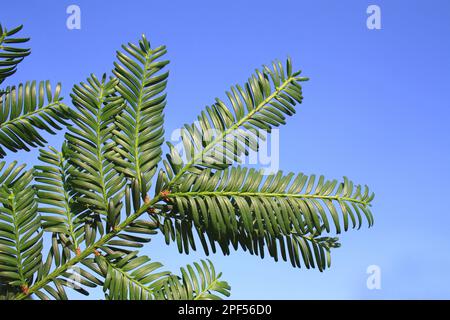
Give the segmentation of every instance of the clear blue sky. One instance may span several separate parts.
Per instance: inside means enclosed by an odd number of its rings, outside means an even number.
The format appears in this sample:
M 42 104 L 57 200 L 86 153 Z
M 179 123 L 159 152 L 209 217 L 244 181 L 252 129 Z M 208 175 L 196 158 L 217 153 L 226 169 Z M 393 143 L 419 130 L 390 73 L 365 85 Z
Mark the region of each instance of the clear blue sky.
M 202 107 L 213 102 L 216 96 L 222 97 L 230 85 L 244 82 L 255 68 L 276 58 L 292 57 L 295 66 L 311 79 L 304 87 L 305 101 L 281 132 L 280 165 L 286 171 L 323 174 L 333 179 L 348 176 L 356 182 L 368 184 L 376 193 L 373 209 L 376 226 L 342 235 L 342 247 L 334 251 L 332 268 L 322 274 L 316 270 L 292 269 L 289 263 L 277 263 L 237 252 L 227 257 L 216 255 L 210 257 L 232 287 L 233 298 L 341 299 L 450 298 L 450 240 L 449 236 L 450 214 L 448 203 L 450 191 L 450 41 L 450 2 L 445 0 L 423 1 L 378 0 L 332 1 L 170 1 L 60 1 L 10 1 L 1 4 L 0 21 L 5 26 L 25 25 L 24 34 L 31 36 L 32 55 L 23 62 L 9 84 L 31 79 L 61 81 L 67 94 L 73 84 L 83 80 L 91 73 L 101 74 L 111 69 L 116 50 L 123 43 L 137 40 L 144 32 L 154 45 L 167 44 L 171 62 L 165 125 L 167 134 L 184 123 L 193 121 Z M 188 256 L 178 255 L 175 245 L 168 247 L 157 236 L 144 252 L 175 271 L 182 265 L 204 256 L 201 252 Z M 366 9 L 369 4 L 379 4 L 382 15 L 382 30 L 366 29 Z M 66 25 L 66 9 L 72 3 L 81 7 L 81 30 L 67 30 Z M 381 267 L 381 290 L 368 290 L 366 269 L 370 264 Z M 33 163 L 37 152 L 21 153 L 7 157 Z M 60 136 L 48 138 L 51 145 L 60 146 Z

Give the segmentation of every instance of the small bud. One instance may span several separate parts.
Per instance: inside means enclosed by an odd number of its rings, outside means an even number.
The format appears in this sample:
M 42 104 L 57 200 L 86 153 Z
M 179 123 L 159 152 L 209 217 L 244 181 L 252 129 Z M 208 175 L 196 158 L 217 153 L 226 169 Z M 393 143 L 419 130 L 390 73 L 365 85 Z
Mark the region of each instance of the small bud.
M 99 256 L 101 256 L 100 252 L 96 249 L 94 251 L 94 255 L 98 257 Z
M 164 190 L 162 191 L 161 191 L 160 195 L 163 199 L 164 201 L 168 202 L 171 200 L 167 197 L 170 195 L 170 191 L 168 190 Z
M 78 246 L 78 248 L 76 248 L 75 253 L 76 251 L 76 256 L 79 256 L 81 254 L 81 250 Z
M 27 284 L 22 284 L 20 287 L 23 294 L 28 295 L 29 293 L 29 288 Z
M 144 203 L 147 204 L 151 203 L 150 202 L 150 196 L 147 194 L 144 199 Z

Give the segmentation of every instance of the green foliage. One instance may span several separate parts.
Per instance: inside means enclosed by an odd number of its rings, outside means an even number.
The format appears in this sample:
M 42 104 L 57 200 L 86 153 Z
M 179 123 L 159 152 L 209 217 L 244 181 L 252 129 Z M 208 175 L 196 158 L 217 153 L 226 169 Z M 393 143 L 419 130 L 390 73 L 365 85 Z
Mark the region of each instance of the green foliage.
M 130 43 L 122 47 L 125 52 L 117 51 L 117 58 L 119 62 L 115 62 L 113 73 L 120 80 L 116 88 L 117 92 L 125 99 L 126 105 L 122 113 L 115 118 L 116 127 L 114 131 L 114 141 L 119 145 L 115 149 L 120 157 L 114 157 L 118 166 L 118 169 L 131 178 L 136 178 L 146 192 L 150 189 L 151 181 L 162 155 L 161 146 L 163 142 L 163 112 L 166 102 L 166 96 L 164 92 L 167 84 L 168 72 L 161 72 L 169 61 L 159 59 L 167 53 L 164 46 L 152 49 L 147 39 L 143 35 L 138 45 Z
M 72 125 L 68 127 L 69 131 L 66 135 L 68 143 L 68 160 L 72 165 L 70 171 L 72 190 L 78 193 L 77 201 L 84 204 L 92 212 L 101 215 L 107 215 L 110 200 L 114 204 L 118 203 L 122 195 L 121 191 L 125 183 L 124 177 L 116 171 L 115 166 L 108 158 L 113 152 L 112 131 L 116 128 L 115 118 L 121 111 L 123 107 L 123 99 L 115 94 L 115 88 L 119 82 L 115 79 L 106 82 L 106 74 L 100 81 L 92 74 L 87 83 L 83 83 L 74 86 L 71 96 L 78 113 L 72 113 Z
M 187 265 L 186 268 L 180 268 L 182 276 L 180 277 L 172 275 L 165 280 L 157 291 L 156 295 L 158 299 L 171 300 L 219 300 L 223 296 L 227 297 L 230 296 L 230 287 L 227 282 L 221 281 L 221 273 L 216 274 L 213 264 L 208 260 L 208 262 L 201 260 L 200 263 L 194 263 L 194 267 L 191 265 Z
M 167 157 L 166 167 L 171 186 L 180 181 L 180 177 L 186 172 L 199 173 L 206 168 L 221 170 L 227 167 L 239 159 L 242 154 L 248 155 L 249 150 L 258 151 L 258 139 L 265 139 L 264 131 L 270 132 L 271 128 L 285 123 L 286 116 L 294 115 L 295 111 L 294 106 L 302 101 L 302 89 L 300 83 L 308 79 L 300 76 L 300 71 L 293 73 L 290 58 L 286 63 L 286 68 L 279 62 L 274 62 L 271 68 L 264 66 L 263 71 L 257 70 L 243 87 L 238 85 L 226 93 L 229 99 L 231 108 L 218 98 L 212 106 L 201 112 L 196 123 L 184 126 L 181 130 L 181 135 L 184 147 L 184 153 L 187 158 L 188 162 L 184 163 L 181 156 L 173 146 L 169 144 L 171 152 Z
M 56 130 L 62 129 L 61 125 L 67 125 L 68 111 L 67 107 L 61 103 L 61 99 L 59 95 L 61 88 L 59 83 L 53 93 L 49 81 L 42 81 L 37 84 L 35 80 L 30 83 L 20 84 L 17 86 L 7 87 L 4 94 L 0 96 L 0 159 L 6 155 L 4 148 L 8 149 L 14 152 L 21 150 L 30 151 L 29 147 L 45 146 L 46 141 L 41 135 L 38 130 L 43 130 L 54 135 Z
M 51 134 L 55 134 L 55 130 L 62 130 L 61 124 L 66 127 L 69 110 L 67 106 L 61 103 L 60 95 L 61 87 L 59 83 L 53 91 L 49 81 L 31 81 L 24 84 L 10 86 L 5 89 L 0 89 L 0 159 L 6 156 L 5 148 L 15 152 L 19 150 L 31 151 L 29 147 L 45 146 L 46 141 L 41 135 L 38 130 L 43 130 Z M 22 25 L 9 31 L 0 25 L 0 85 L 7 78 L 15 73 L 18 65 L 24 58 L 30 54 L 30 49 L 20 47 L 20 44 L 27 42 L 29 38 L 19 38 L 13 37 L 22 29 Z
M 1 172 L 0 181 L 1 186 L 0 193 L 0 276 L 2 283 L 11 286 L 16 286 L 26 288 L 32 283 L 34 274 L 40 266 L 42 255 L 43 243 L 42 238 L 43 232 L 40 225 L 40 217 L 37 208 L 37 203 L 35 197 L 35 191 L 31 184 L 33 177 L 33 170 L 23 171 L 24 166 L 17 166 L 15 162 L 8 166 L 2 161 L 0 167 Z
M 220 281 L 221 274 L 216 274 L 214 267 L 211 262 L 208 263 L 202 260 L 200 263 L 194 263 L 194 267 L 187 265 L 186 268 L 181 268 L 181 277 L 175 275 L 166 271 L 155 271 L 163 266 L 158 262 L 151 262 L 147 256 L 138 256 L 138 251 L 134 251 L 127 254 L 111 254 L 105 257 L 99 255 L 95 259 L 100 271 L 105 279 L 103 286 L 107 299 L 116 300 L 122 300 L 126 299 L 137 300 L 203 300 L 220 299 L 220 295 L 229 296 L 229 286 L 226 282 Z
M 139 300 L 146 300 L 155 299 L 157 291 L 170 273 L 166 272 L 153 272 L 162 267 L 162 264 L 155 262 L 150 262 L 150 258 L 146 256 L 137 256 L 138 252 L 134 251 L 128 254 L 118 255 L 112 254 L 106 257 L 98 256 L 96 261 L 105 279 L 103 289 L 106 293 L 106 298 L 114 300 L 122 300 L 126 299 Z
M 25 48 L 21 48 L 17 45 L 26 42 L 30 39 L 28 38 L 20 38 L 12 37 L 16 34 L 21 30 L 23 26 L 19 26 L 9 31 L 0 24 L 0 85 L 8 77 L 14 74 L 17 70 L 17 66 L 24 58 L 30 54 L 30 49 Z
M 68 299 L 71 289 L 87 296 L 92 288 L 102 288 L 106 299 L 164 299 L 221 299 L 230 295 L 230 287 L 210 261 L 201 261 L 181 268 L 179 276 L 162 269 L 162 264 L 140 254 L 139 249 L 160 233 L 168 244 L 175 242 L 180 253 L 189 253 L 200 245 L 206 255 L 220 251 L 226 255 L 239 249 L 261 257 L 268 255 L 277 261 L 281 258 L 296 267 L 316 268 L 323 271 L 331 265 L 331 250 L 341 245 L 335 235 L 352 228 L 360 228 L 365 220 L 372 227 L 373 218 L 370 208 L 374 196 L 367 187 L 356 185 L 345 177 L 340 182 L 320 176 L 278 172 L 267 176 L 260 171 L 233 165 L 251 151 L 258 151 L 260 139 L 266 139 L 272 128 L 285 124 L 303 98 L 301 84 L 308 79 L 294 71 L 290 58 L 284 63 L 277 61 L 256 71 L 243 86 L 233 86 L 227 93 L 228 102 L 218 99 L 198 115 L 197 121 L 181 128 L 182 150 L 168 143 L 169 154 L 162 160 L 163 128 L 168 73 L 165 46 L 153 48 L 143 35 L 137 44 L 129 43 L 119 51 L 111 74 L 98 78 L 94 75 L 74 86 L 70 95 L 73 108 L 61 103 L 59 83 L 53 90 L 48 81 L 28 82 L 0 90 L 0 157 L 7 156 L 6 151 L 29 151 L 31 147 L 46 147 L 42 132 L 53 134 L 64 127 L 66 131 L 61 151 L 51 147 L 39 149 L 39 164 L 27 171 L 24 165 L 0 163 L 0 299 Z M 0 84 L 15 72 L 18 64 L 31 52 L 19 46 L 29 39 L 15 38 L 21 27 L 8 31 L 0 26 Z
M 329 233 L 333 224 L 337 234 L 341 232 L 341 225 L 348 231 L 350 219 L 353 228 L 362 226 L 362 213 L 371 226 L 373 219 L 372 214 L 367 207 L 373 197 L 366 186 L 363 193 L 360 185 L 356 186 L 346 178 L 340 184 L 336 180 L 328 181 L 321 175 L 317 180 L 314 174 L 310 177 L 299 173 L 295 178 L 293 173 L 285 175 L 280 172 L 265 177 L 261 171 L 239 167 L 218 171 L 205 170 L 200 175 L 186 174 L 182 183 L 167 196 L 169 203 L 173 203 L 160 230 L 166 237 L 166 243 L 176 240 L 180 252 L 189 253 L 189 248 L 196 249 L 194 231 L 203 246 L 205 253 L 209 252 L 208 243 L 214 253 L 218 243 L 224 254 L 230 254 L 229 247 L 237 249 L 239 245 L 251 253 L 264 257 L 263 247 L 267 244 L 269 255 L 277 260 L 279 253 L 285 261 L 287 252 L 293 266 L 300 266 L 299 260 L 302 256 L 306 267 L 314 266 L 314 255 L 319 268 L 326 265 L 324 257 L 331 247 L 335 247 L 335 241 L 316 236 L 325 231 Z M 338 215 L 339 208 L 342 214 L 342 222 Z M 309 238 L 304 235 L 314 235 Z
M 42 218 L 42 227 L 45 231 L 54 233 L 55 238 L 59 235 L 68 239 L 75 250 L 83 240 L 84 236 L 84 224 L 86 216 L 90 213 L 77 203 L 76 203 L 72 195 L 73 191 L 70 181 L 69 181 L 71 166 L 66 159 L 67 148 L 65 144 L 61 153 L 51 147 L 47 150 L 41 149 L 39 159 L 42 164 L 35 166 L 35 176 L 37 196 L 40 205 L 39 208 Z

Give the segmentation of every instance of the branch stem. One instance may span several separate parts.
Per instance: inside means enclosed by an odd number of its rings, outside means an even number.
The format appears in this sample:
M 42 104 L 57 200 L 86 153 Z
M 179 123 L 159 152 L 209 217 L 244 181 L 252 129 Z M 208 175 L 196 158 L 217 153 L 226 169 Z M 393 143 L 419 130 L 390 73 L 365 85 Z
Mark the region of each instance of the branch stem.
M 272 198 L 276 197 L 281 198 L 286 198 L 311 199 L 328 200 L 345 201 L 357 203 L 366 206 L 368 205 L 368 202 L 360 200 L 354 198 L 344 197 L 338 196 L 340 195 L 329 196 L 310 194 L 300 194 L 278 193 L 252 192 L 242 192 L 220 191 L 202 191 L 200 192 L 177 192 L 171 193 L 167 195 L 168 198 L 175 197 L 203 196 L 229 196 L 252 197 L 268 197 Z

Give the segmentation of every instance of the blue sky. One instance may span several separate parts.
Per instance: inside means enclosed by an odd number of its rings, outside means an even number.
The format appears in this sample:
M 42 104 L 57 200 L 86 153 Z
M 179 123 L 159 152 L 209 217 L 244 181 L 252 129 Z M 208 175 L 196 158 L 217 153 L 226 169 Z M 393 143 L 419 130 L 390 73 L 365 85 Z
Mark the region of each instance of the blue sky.
M 193 121 L 204 106 L 212 103 L 216 96 L 222 97 L 230 85 L 244 82 L 254 69 L 277 58 L 291 57 L 295 66 L 311 79 L 304 87 L 304 102 L 280 133 L 280 167 L 287 171 L 323 174 L 330 178 L 339 178 L 345 175 L 358 183 L 368 184 L 376 194 L 373 208 L 375 227 L 348 232 L 341 237 L 342 247 L 334 251 L 332 268 L 322 273 L 315 270 L 294 269 L 287 263 L 264 260 L 239 252 L 227 257 L 216 255 L 210 257 L 232 287 L 232 298 L 279 299 L 449 299 L 450 240 L 448 236 L 450 217 L 448 202 L 450 191 L 450 101 L 449 96 L 450 76 L 450 2 L 444 0 L 426 1 L 324 1 L 261 1 L 133 1 L 121 2 L 103 1 L 17 1 L 2 4 L 0 23 L 10 28 L 20 24 L 26 25 L 23 33 L 31 37 L 32 55 L 22 63 L 16 75 L 8 80 L 8 84 L 34 79 L 63 83 L 64 93 L 68 94 L 72 85 L 83 80 L 91 73 L 99 75 L 110 70 L 117 50 L 123 42 L 136 41 L 144 32 L 153 45 L 167 44 L 171 61 L 165 124 L 167 135 L 184 123 Z M 160 237 L 155 237 L 144 253 L 175 271 L 181 266 L 204 256 L 201 252 L 187 256 L 178 254 L 175 246 L 166 246 Z M 72 3 L 81 8 L 81 30 L 66 29 L 66 9 Z M 380 5 L 382 30 L 368 30 L 366 8 L 371 4 Z M 366 286 L 368 265 L 378 265 L 381 269 L 381 290 L 369 290 Z M 11 154 L 6 160 L 16 159 L 33 164 L 38 152 Z M 59 146 L 62 138 L 58 136 L 48 138 L 49 144 Z

